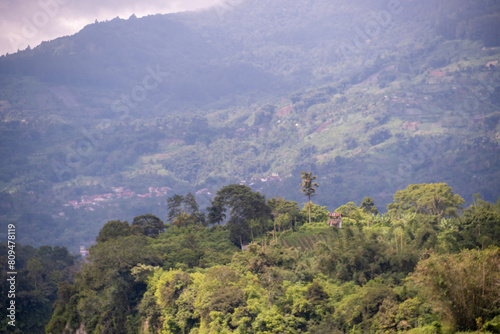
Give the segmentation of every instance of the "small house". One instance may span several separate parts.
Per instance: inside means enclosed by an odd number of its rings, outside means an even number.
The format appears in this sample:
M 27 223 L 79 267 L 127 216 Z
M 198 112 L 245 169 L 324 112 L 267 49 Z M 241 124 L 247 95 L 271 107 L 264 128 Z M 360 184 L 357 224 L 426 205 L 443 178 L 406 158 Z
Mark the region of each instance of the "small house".
M 334 213 L 329 213 L 330 220 L 329 221 L 329 225 L 332 227 L 342 228 L 342 214 L 339 212 L 332 212 Z
M 86 246 L 80 246 L 80 253 L 82 257 L 83 258 L 84 258 L 89 255 L 89 251 L 84 247 Z

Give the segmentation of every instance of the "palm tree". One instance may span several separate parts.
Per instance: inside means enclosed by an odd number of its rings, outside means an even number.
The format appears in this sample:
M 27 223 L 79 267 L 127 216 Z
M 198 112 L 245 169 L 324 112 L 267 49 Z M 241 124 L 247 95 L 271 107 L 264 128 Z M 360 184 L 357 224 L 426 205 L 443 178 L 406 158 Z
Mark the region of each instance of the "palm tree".
M 312 172 L 307 173 L 307 172 L 302 171 L 301 173 L 301 177 L 302 181 L 300 185 L 303 188 L 299 189 L 304 193 L 304 195 L 308 197 L 309 205 L 308 204 L 309 210 L 309 223 L 311 223 L 311 197 L 315 195 L 315 187 L 319 187 L 319 185 L 313 181 L 316 179 L 316 176 L 312 176 Z

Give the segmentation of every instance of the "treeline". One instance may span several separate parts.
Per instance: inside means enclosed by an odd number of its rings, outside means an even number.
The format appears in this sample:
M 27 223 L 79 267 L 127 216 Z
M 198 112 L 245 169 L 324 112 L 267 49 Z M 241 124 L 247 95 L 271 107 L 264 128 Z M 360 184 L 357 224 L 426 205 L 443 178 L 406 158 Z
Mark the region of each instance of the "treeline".
M 385 215 L 380 215 L 372 199 L 366 197 L 360 206 L 350 202 L 334 211 L 342 213 L 342 229 L 329 227 L 327 208 L 312 204 L 300 209 L 297 203 L 280 198 L 269 199 L 243 185 L 230 185 L 220 189 L 205 212 L 201 213 L 192 194 L 169 197 L 167 224 L 151 214 L 137 217 L 131 222 L 110 221 L 103 227 L 82 266 L 71 281 L 60 284 L 54 313 L 46 328 L 46 333 L 74 333 L 79 329 L 91 333 L 434 333 L 450 333 L 460 331 L 478 331 L 496 333 L 500 332 L 500 249 L 500 203 L 492 204 L 477 198 L 473 205 L 463 209 L 464 200 L 445 184 L 418 184 L 397 192 Z

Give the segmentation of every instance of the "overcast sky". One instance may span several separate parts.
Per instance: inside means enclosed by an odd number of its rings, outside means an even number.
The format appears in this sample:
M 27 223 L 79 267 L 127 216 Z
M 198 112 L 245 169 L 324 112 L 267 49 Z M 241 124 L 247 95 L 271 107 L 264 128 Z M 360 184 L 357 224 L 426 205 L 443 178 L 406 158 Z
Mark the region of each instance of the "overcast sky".
M 140 17 L 150 14 L 167 13 L 204 8 L 223 3 L 223 0 L 143 0 L 139 1 L 135 0 L 0 0 L 0 54 L 13 53 L 18 50 L 24 50 L 28 45 L 33 48 L 41 43 L 59 37 L 76 33 L 86 25 L 96 20 L 101 21 L 110 20 L 118 16 L 127 19 L 133 14 Z

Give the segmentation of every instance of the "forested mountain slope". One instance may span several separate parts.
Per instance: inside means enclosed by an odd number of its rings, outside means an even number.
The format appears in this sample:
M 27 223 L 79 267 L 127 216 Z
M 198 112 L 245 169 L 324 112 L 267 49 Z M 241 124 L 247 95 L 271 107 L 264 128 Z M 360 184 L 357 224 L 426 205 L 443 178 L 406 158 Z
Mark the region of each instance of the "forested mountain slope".
M 88 245 L 106 221 L 149 213 L 164 217 L 167 213 L 166 194 L 194 192 L 204 208 L 222 185 L 242 182 L 271 196 L 285 195 L 303 204 L 296 180 L 302 170 L 313 171 L 320 183 L 318 202 L 332 209 L 350 201 L 360 202 L 364 196 L 371 196 L 381 208 L 391 201 L 393 192 L 415 182 L 447 182 L 470 203 L 475 192 L 492 202 L 499 198 L 499 102 L 499 4 L 494 1 L 272 1 L 232 1 L 207 11 L 114 20 L 87 25 L 82 31 L 0 59 L 1 169 L 0 173 L 2 222 L 17 222 L 21 242 L 34 245 L 69 245 L 75 253 L 80 245 Z

